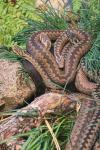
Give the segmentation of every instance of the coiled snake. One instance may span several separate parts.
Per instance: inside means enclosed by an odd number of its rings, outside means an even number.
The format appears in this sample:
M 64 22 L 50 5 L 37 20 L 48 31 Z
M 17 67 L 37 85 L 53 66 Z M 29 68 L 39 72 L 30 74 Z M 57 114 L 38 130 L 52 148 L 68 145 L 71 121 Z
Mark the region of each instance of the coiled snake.
M 99 85 L 93 82 L 90 82 L 87 77 L 86 74 L 83 69 L 79 64 L 80 60 L 85 53 L 89 50 L 91 46 L 90 43 L 91 39 L 88 33 L 85 32 L 81 30 L 71 29 L 69 29 L 65 31 L 51 31 L 51 30 L 39 32 L 34 33 L 30 38 L 27 43 L 26 47 L 27 51 L 22 51 L 22 49 L 17 46 L 13 46 L 13 51 L 17 54 L 23 57 L 27 60 L 35 67 L 37 71 L 41 76 L 47 88 L 48 87 L 54 89 L 60 89 L 62 85 L 66 85 L 75 80 L 75 84 L 77 89 L 83 93 L 90 94 L 94 93 L 100 89 Z M 79 116 L 77 120 L 71 135 L 71 143 L 67 145 L 66 150 L 67 150 L 69 146 L 71 150 L 91 150 L 96 140 L 97 135 L 96 137 L 97 132 L 99 132 L 100 124 L 99 126 L 100 118 L 100 103 L 99 105 L 100 96 L 97 101 L 96 99 L 93 95 L 94 98 L 88 99 L 82 103 L 82 105 Z M 54 43 L 54 49 L 53 54 L 50 50 L 51 46 L 51 42 Z M 93 108 L 91 107 L 95 108 L 91 111 L 88 111 L 88 109 Z

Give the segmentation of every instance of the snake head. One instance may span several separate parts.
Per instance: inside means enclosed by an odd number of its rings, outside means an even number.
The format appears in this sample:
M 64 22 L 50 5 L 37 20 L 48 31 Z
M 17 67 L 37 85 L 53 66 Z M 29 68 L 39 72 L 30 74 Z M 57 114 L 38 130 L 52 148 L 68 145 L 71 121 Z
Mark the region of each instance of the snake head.
M 78 38 L 77 38 L 75 33 L 73 33 L 75 32 L 69 29 L 66 31 L 67 36 L 71 43 L 76 44 L 79 42 Z
M 47 34 L 43 33 L 40 34 L 40 39 L 41 43 L 45 46 L 46 49 L 50 49 L 51 45 L 51 42 Z

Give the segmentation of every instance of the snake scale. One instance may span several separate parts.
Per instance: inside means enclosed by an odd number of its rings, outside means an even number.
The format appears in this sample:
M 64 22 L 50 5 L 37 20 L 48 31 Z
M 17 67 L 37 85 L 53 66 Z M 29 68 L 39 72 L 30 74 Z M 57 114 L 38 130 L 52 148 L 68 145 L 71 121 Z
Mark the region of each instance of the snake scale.
M 80 111 L 79 116 L 72 131 L 71 138 L 70 142 L 66 145 L 66 150 L 70 148 L 70 150 L 92 150 L 95 143 L 97 139 L 97 134 L 100 130 L 100 123 L 99 125 L 100 119 L 100 87 L 97 83 L 89 81 L 86 75 L 86 73 L 79 63 L 83 55 L 90 49 L 91 45 L 90 43 L 91 39 L 89 34 L 81 30 L 75 29 L 69 29 L 65 31 L 63 30 L 58 31 L 50 30 L 42 31 L 34 33 L 33 34 L 28 41 L 26 47 L 27 51 L 22 51 L 22 50 L 19 46 L 15 46 L 13 47 L 13 51 L 17 54 L 23 57 L 30 62 L 41 76 L 47 88 L 48 87 L 54 89 L 59 89 L 62 87 L 58 85 L 64 85 L 68 84 L 74 80 L 75 80 L 75 85 L 77 89 L 83 93 L 89 94 L 93 94 L 93 95 L 90 99 L 86 99 L 82 104 L 81 110 Z M 54 44 L 54 49 L 53 54 L 50 50 L 53 42 Z M 92 93 L 97 93 L 97 96 L 94 96 L 95 94 Z

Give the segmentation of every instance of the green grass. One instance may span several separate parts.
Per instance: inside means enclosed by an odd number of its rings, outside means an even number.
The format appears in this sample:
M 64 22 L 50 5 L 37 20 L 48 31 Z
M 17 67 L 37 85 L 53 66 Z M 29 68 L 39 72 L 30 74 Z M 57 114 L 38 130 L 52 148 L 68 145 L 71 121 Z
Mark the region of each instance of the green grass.
M 33 128 L 32 130 L 25 133 L 16 134 L 15 136 L 9 137 L 9 139 L 6 139 L 0 142 L 0 144 L 4 144 L 3 143 L 18 139 L 22 137 L 25 141 L 24 145 L 23 145 L 21 150 L 42 150 L 40 149 L 47 150 L 53 150 L 55 149 L 55 145 L 52 137 L 49 130 L 48 129 L 47 125 L 44 122 L 42 125 L 36 128 Z M 47 114 L 46 118 L 49 122 L 52 129 L 55 135 L 62 150 L 64 149 L 65 145 L 68 141 L 70 137 L 70 134 L 72 130 L 74 123 L 75 123 L 76 113 L 75 111 L 70 111 L 70 112 L 62 114 L 63 113 L 57 114 L 59 115 L 54 114 L 53 116 L 49 115 L 49 117 Z M 15 115 L 22 116 L 28 115 L 27 116 L 33 115 L 33 117 L 38 115 L 36 111 L 33 111 L 32 115 L 31 114 L 31 113 L 20 114 L 20 113 Z M 9 115 L 17 113 L 15 112 L 17 111 L 13 111 L 12 113 L 0 113 L 0 117 L 2 114 L 5 115 Z
M 45 126 L 40 126 L 39 128 L 35 129 L 33 129 L 32 133 L 29 137 L 25 144 L 23 146 L 22 150 L 41 150 L 39 149 L 48 150 L 54 150 L 55 148 L 55 146 L 53 142 L 52 137 L 47 127 L 47 126 L 43 125 Z M 66 116 L 64 115 L 60 117 L 58 117 L 56 121 L 54 123 L 50 123 L 53 131 L 59 143 L 61 148 L 64 149 L 64 147 L 70 136 L 71 130 L 73 126 L 74 122 L 74 120 L 72 116 L 72 114 L 70 115 L 66 115 Z M 51 116 L 50 119 L 51 121 Z
M 93 45 L 91 49 L 87 54 L 88 55 L 85 55 L 82 59 L 85 63 L 86 68 L 90 71 L 91 71 L 91 73 L 95 74 L 93 75 L 98 75 L 98 73 L 100 70 L 100 32 L 98 32 L 97 38 L 94 40 Z
M 13 61 L 17 61 L 22 59 L 22 58 L 13 53 L 10 48 L 9 48 L 5 46 L 0 46 L 0 59 L 5 59 Z

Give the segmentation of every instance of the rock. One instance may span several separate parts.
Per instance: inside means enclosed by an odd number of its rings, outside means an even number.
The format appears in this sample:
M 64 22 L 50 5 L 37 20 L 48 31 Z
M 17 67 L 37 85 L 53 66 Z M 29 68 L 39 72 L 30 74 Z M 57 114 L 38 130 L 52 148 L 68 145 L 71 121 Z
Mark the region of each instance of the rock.
M 51 6 L 52 4 L 52 6 L 55 10 L 59 10 L 62 11 L 66 6 L 67 10 L 70 10 L 72 6 L 72 0 L 46 0 L 40 1 L 42 0 L 37 0 L 36 3 L 36 8 L 38 8 L 42 7 L 42 8 L 46 6 L 44 5 L 48 5 Z
M 20 104 L 26 99 L 32 95 L 36 92 L 35 89 L 36 89 L 34 83 L 31 79 L 30 77 L 28 80 L 25 80 L 23 72 L 21 71 L 21 67 L 22 68 L 20 63 L 18 62 L 13 62 L 6 60 L 1 59 L 0 62 L 0 100 L 6 101 L 5 102 L 5 110 L 7 110 L 11 109 L 15 107 L 19 104 Z

